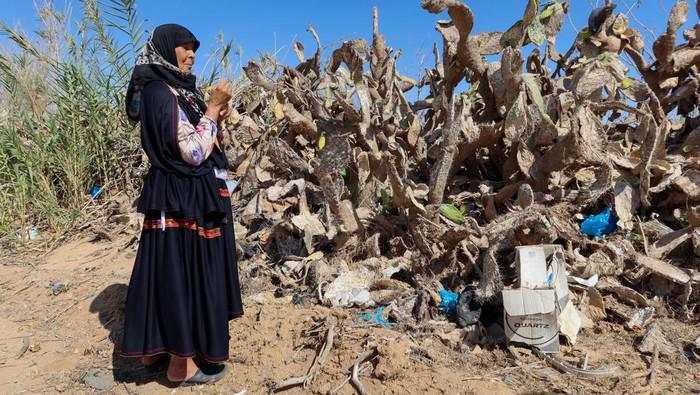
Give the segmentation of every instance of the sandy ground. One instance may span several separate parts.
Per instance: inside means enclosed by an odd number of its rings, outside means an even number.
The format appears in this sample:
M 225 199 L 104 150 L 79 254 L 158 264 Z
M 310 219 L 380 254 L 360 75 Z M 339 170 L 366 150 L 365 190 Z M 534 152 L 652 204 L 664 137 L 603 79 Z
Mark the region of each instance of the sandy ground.
M 292 388 L 288 393 L 327 393 L 337 388 L 340 394 L 356 393 L 351 385 L 345 383 L 355 359 L 371 345 L 379 351 L 360 371 L 359 378 L 369 393 L 511 393 L 547 391 L 574 393 L 670 393 L 700 392 L 700 365 L 683 356 L 682 347 L 700 335 L 700 327 L 667 318 L 657 320 L 678 352 L 661 358 L 656 370 L 655 385 L 649 386 L 646 374 L 651 364 L 651 357 L 639 353 L 633 346 L 640 333 L 630 332 L 619 323 L 602 322 L 595 329 L 582 331 L 577 345 L 564 347 L 562 357 L 574 363 L 587 354 L 590 366 L 617 366 L 619 374 L 611 378 L 586 379 L 558 372 L 527 351 L 513 353 L 504 347 L 469 347 L 445 341 L 440 329 L 416 333 L 410 331 L 370 327 L 358 320 L 355 310 L 334 310 L 315 305 L 312 297 L 293 305 L 290 296 L 278 298 L 263 292 L 274 290 L 273 285 L 246 287 L 246 315 L 230 323 L 232 374 L 214 385 L 204 387 L 172 388 L 161 374 L 148 372 L 136 361 L 117 357 L 113 346 L 121 334 L 124 301 L 134 256 L 134 249 L 118 250 L 123 241 L 118 240 L 93 242 L 83 239 L 70 242 L 39 258 L 40 253 L 2 258 L 0 269 L 0 393 L 86 393 L 103 391 L 122 394 L 180 393 L 185 392 L 262 394 L 286 379 L 305 374 L 312 364 L 326 332 L 308 333 L 318 323 L 333 315 L 337 319 L 336 336 L 327 361 L 315 379 L 305 388 Z

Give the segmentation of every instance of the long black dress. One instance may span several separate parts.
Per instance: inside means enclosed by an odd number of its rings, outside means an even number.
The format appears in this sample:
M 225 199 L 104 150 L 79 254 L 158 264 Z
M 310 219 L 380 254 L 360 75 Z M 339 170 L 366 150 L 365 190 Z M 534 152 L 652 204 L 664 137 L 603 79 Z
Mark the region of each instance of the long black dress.
M 225 156 L 218 148 L 199 166 L 193 167 L 182 160 L 177 142 L 178 100 L 164 82 L 158 81 L 146 84 L 141 93 L 141 142 L 151 164 L 140 197 L 138 211 L 146 215 L 126 300 L 124 335 L 121 350 L 123 356 L 148 356 L 165 352 L 182 357 L 200 357 L 214 362 L 228 359 L 229 345 L 228 321 L 243 314 L 240 292 L 230 197 L 225 181 L 215 177 L 214 168 L 225 169 L 227 165 Z

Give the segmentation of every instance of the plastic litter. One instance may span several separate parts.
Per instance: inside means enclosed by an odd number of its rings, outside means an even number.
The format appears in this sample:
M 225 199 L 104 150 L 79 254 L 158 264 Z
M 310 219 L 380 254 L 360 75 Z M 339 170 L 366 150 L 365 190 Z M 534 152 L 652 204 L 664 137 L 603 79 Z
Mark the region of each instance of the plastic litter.
M 226 180 L 227 190 L 228 188 L 229 193 L 233 193 L 235 191 L 239 184 L 239 182 L 235 180 Z
M 68 286 L 60 281 L 52 280 L 49 284 L 49 288 L 54 296 L 61 294 L 59 293 L 67 292 L 68 290 Z
M 636 310 L 626 324 L 627 328 L 631 330 L 637 330 L 645 328 L 653 319 L 655 315 L 655 308 L 650 306 L 650 307 L 643 308 Z
M 599 278 L 598 274 L 594 274 L 594 275 L 587 279 L 582 278 L 574 276 L 568 276 L 568 281 L 571 283 L 575 283 L 591 288 L 589 287 L 594 287 L 598 282 Z
M 559 316 L 558 321 L 560 327 L 560 331 L 569 341 L 572 345 L 576 344 L 578 332 L 580 331 L 582 324 L 582 317 L 570 299 L 566 306 Z
M 440 302 L 438 306 L 440 310 L 449 315 L 455 314 L 457 310 L 457 304 L 459 296 L 458 294 L 452 291 L 445 289 L 441 289 L 439 292 L 440 298 Z
M 365 321 L 371 324 L 383 327 L 388 327 L 392 325 L 385 317 L 384 319 L 384 314 L 385 306 L 381 306 L 372 311 L 360 313 L 359 318 L 364 321 Z
M 103 187 L 97 184 L 94 184 L 90 190 L 90 195 L 93 200 L 97 199 L 101 194 L 103 190 Z
M 373 279 L 373 274 L 365 269 L 357 271 L 350 271 L 343 273 L 327 286 L 323 298 L 325 304 L 335 307 L 350 307 L 354 306 L 363 307 L 373 307 L 375 303 L 370 294 L 369 288 Z
M 463 291 L 460 295 L 456 306 L 457 322 L 460 327 L 464 327 L 475 324 L 480 320 L 482 309 L 482 305 L 477 301 L 475 290 L 468 288 Z
M 29 228 L 27 234 L 28 234 L 28 238 L 30 241 L 33 240 L 37 239 L 39 236 L 39 230 L 35 227 L 33 226 Z
M 617 229 L 617 220 L 613 214 L 611 208 L 607 207 L 604 210 L 597 214 L 589 216 L 581 223 L 580 228 L 581 232 L 589 236 L 598 237 L 612 233 Z

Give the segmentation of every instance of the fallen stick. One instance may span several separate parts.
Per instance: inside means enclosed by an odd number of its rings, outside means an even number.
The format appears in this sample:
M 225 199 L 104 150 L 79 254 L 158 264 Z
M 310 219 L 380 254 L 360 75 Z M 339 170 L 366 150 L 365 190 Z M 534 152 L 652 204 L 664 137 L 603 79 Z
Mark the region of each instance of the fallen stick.
M 336 322 L 334 317 L 330 317 L 326 319 L 327 329 L 325 342 L 315 357 L 314 361 L 305 375 L 288 379 L 276 386 L 273 392 L 279 392 L 298 386 L 302 386 L 303 388 L 307 388 L 319 373 L 325 364 L 333 344 L 335 333 Z
M 352 367 L 352 372 L 350 377 L 350 381 L 356 391 L 360 395 L 367 395 L 367 392 L 363 386 L 358 376 L 361 364 L 373 357 L 376 353 L 376 349 L 374 348 L 359 355 Z
M 561 361 L 559 361 L 535 348 L 532 348 L 535 354 L 546 361 L 553 367 L 563 373 L 568 373 L 576 375 L 580 377 L 589 378 L 614 377 L 618 372 L 616 367 L 603 367 L 596 369 L 582 369 L 571 366 Z
M 348 374 L 336 387 L 328 392 L 327 395 L 333 395 L 337 394 L 340 389 L 344 387 L 351 379 L 351 374 Z M 360 367 L 360 371 L 359 371 L 358 375 L 363 373 L 362 372 L 367 368 L 365 367 Z

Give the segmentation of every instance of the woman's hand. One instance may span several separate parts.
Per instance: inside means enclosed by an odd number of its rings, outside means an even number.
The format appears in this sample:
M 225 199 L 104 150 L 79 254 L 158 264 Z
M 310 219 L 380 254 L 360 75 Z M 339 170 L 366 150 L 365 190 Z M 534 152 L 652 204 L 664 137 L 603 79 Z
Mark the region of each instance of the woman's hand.
M 231 109 L 229 105 L 227 104 L 221 108 L 219 115 L 221 121 L 226 120 L 224 119 L 228 118 L 231 113 Z
M 232 96 L 230 83 L 226 80 L 222 80 L 211 90 L 207 110 L 205 115 L 216 122 L 218 122 L 224 107 L 228 107 L 228 103 Z
M 228 80 L 222 80 L 211 90 L 210 95 L 209 101 L 209 105 L 213 105 L 224 106 L 228 103 L 232 96 L 231 91 L 231 86 Z

